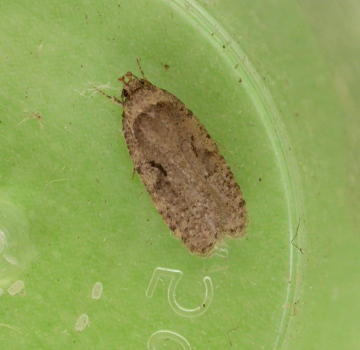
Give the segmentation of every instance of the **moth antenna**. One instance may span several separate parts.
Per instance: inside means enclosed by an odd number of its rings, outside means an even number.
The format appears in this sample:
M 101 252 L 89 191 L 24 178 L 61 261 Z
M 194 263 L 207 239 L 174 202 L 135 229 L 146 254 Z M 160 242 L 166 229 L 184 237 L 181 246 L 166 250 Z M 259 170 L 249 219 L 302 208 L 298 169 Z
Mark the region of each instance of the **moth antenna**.
M 118 99 L 114 96 L 111 96 L 98 89 L 97 87 L 93 86 L 93 87 L 97 92 L 111 100 L 111 101 L 117 105 L 124 107 L 123 106 L 123 102 Z
M 140 61 L 137 57 L 136 60 L 140 71 L 142 75 L 142 78 L 146 80 L 148 79 L 146 78 L 142 68 L 140 64 Z

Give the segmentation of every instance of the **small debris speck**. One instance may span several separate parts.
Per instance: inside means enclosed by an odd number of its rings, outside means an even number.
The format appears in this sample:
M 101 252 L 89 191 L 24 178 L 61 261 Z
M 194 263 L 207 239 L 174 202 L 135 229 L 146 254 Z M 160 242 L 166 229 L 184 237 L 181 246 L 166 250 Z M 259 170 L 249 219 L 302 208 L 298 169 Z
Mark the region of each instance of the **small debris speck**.
M 96 300 L 99 300 L 101 297 L 103 290 L 103 286 L 101 282 L 96 282 L 93 288 L 92 293 L 92 298 Z
M 89 323 L 89 318 L 87 314 L 82 314 L 77 321 L 75 326 L 75 330 L 79 331 L 80 332 L 84 330 L 85 328 Z
M 8 293 L 12 296 L 13 296 L 24 290 L 25 288 L 24 282 L 20 280 L 19 280 L 15 282 L 8 288 Z

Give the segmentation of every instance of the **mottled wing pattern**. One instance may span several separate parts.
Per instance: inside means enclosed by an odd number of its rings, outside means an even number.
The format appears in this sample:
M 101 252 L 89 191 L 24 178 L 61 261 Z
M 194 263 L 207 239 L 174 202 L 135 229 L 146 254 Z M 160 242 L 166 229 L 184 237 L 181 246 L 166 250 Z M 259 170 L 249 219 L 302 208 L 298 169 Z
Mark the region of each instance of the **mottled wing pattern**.
M 180 237 L 190 251 L 198 254 L 205 255 L 212 252 L 216 243 L 225 235 L 235 236 L 242 234 L 246 223 L 245 204 L 242 194 L 227 163 L 220 154 L 215 143 L 193 114 L 173 95 L 163 90 L 157 89 L 162 92 L 160 100 L 144 109 L 135 117 L 131 120 L 127 120 L 126 109 L 123 116 L 124 134 L 134 165 L 150 195 L 156 207 L 171 230 Z

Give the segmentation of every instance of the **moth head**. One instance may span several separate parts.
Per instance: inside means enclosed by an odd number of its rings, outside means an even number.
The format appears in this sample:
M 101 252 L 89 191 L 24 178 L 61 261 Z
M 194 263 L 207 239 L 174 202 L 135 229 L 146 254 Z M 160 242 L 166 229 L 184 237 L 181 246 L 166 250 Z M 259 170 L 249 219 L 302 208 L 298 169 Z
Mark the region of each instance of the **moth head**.
M 149 81 L 145 78 L 144 77 L 140 79 L 131 73 L 133 72 L 127 72 L 126 74 L 118 79 L 123 85 L 122 96 L 122 98 L 126 98 L 132 94 L 136 91 L 142 88 L 147 85 L 150 85 Z

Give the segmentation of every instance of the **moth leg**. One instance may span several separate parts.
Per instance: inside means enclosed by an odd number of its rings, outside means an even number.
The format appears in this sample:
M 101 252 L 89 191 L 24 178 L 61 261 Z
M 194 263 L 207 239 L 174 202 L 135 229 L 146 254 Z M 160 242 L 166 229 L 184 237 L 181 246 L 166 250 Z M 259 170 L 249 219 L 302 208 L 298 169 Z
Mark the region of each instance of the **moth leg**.
M 99 93 L 104 96 L 111 100 L 111 101 L 117 105 L 124 107 L 123 106 L 123 102 L 118 99 L 114 96 L 107 95 L 107 94 L 100 90 L 96 87 L 94 86 L 93 88 Z
M 133 167 L 132 178 L 133 181 L 135 175 L 137 171 L 136 171 L 135 167 Z

